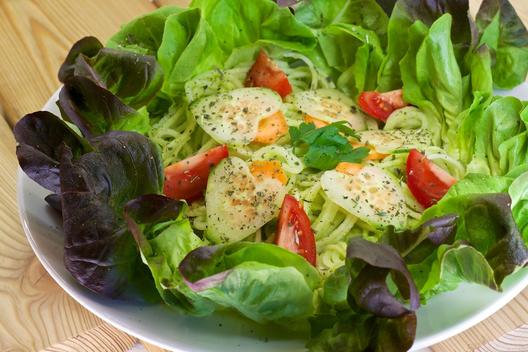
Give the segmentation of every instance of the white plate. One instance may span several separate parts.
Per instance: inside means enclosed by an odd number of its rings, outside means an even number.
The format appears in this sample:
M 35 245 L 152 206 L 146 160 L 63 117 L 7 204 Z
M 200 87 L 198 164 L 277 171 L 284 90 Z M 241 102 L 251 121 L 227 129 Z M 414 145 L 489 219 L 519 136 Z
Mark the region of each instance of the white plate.
M 209 351 L 222 352 L 250 351 L 254 352 L 273 351 L 295 352 L 305 351 L 303 336 L 296 336 L 278 329 L 263 327 L 234 315 L 217 314 L 206 318 L 196 318 L 180 315 L 163 305 L 142 304 L 108 299 L 97 295 L 79 285 L 63 267 L 63 235 L 59 218 L 47 205 L 43 199 L 48 192 L 29 179 L 20 169 L 18 179 L 18 203 L 23 227 L 31 246 L 41 263 L 59 285 L 84 307 L 107 322 L 128 333 L 148 342 L 170 350 L 201 352 Z M 417 337 L 412 350 L 415 351 L 439 342 L 461 332 L 478 323 L 498 310 L 510 301 L 528 285 L 528 271 L 524 269 L 505 279 L 503 292 L 499 293 L 478 285 L 463 284 L 455 291 L 435 297 L 418 311 L 418 324 Z M 528 85 L 524 84 L 509 93 L 528 101 Z M 56 93 L 43 108 L 59 115 L 55 102 L 57 98 Z

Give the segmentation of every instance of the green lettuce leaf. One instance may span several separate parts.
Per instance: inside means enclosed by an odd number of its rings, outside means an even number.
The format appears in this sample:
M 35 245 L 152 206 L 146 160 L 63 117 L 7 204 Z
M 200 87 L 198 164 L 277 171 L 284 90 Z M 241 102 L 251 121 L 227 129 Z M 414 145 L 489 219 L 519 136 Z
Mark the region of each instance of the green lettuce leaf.
M 522 153 L 522 145 L 523 133 L 526 128 L 525 122 L 521 119 L 521 113 L 525 113 L 523 103 L 515 97 L 496 97 L 491 102 L 485 101 L 473 104 L 468 111 L 460 115 L 461 121 L 459 130 L 456 137 L 458 142 L 460 156 L 462 161 L 467 164 L 468 172 L 496 175 L 505 175 L 510 170 L 524 162 L 525 157 Z M 519 151 L 519 141 L 522 144 Z
M 280 7 L 273 1 L 269 0 L 254 1 L 233 0 L 195 0 L 191 3 L 191 7 L 200 9 L 203 19 L 209 24 L 216 35 L 220 38 L 219 43 L 225 53 L 230 53 L 234 48 L 258 42 L 262 44 L 274 44 L 280 47 L 300 52 L 305 52 L 315 47 L 316 41 L 311 30 L 301 22 L 297 21 L 289 9 Z
M 173 15 L 168 18 L 165 25 L 165 30 L 161 44 L 158 51 L 158 60 L 162 67 L 165 74 L 165 81 L 162 91 L 171 96 L 178 95 L 183 89 L 185 82 L 199 73 L 222 67 L 227 56 L 220 46 L 218 35 L 206 20 L 201 17 L 199 9 L 189 9 Z
M 508 190 L 508 194 L 511 196 L 512 202 L 511 206 L 514 219 L 519 228 L 525 243 L 528 243 L 528 173 L 526 172 L 516 178 L 511 184 Z
M 217 68 L 222 68 L 233 49 L 251 44 L 268 45 L 273 45 L 303 53 L 309 53 L 316 45 L 316 38 L 309 28 L 295 19 L 289 9 L 279 7 L 275 2 L 268 0 L 249 2 L 238 0 L 194 0 L 188 10 L 171 15 L 167 18 L 162 41 L 158 51 L 158 59 L 165 72 L 166 78 L 162 91 L 171 96 L 180 95 L 186 81 L 198 74 Z
M 480 43 L 485 44 L 492 50 L 493 56 L 493 80 L 496 87 L 506 89 L 510 89 L 523 82 L 528 72 L 528 32 L 522 21 L 518 16 L 515 10 L 508 0 L 484 0 L 477 14 L 476 21 L 480 34 Z
M 432 103 L 436 109 L 438 119 L 442 126 L 442 133 L 444 137 L 444 142 L 451 140 L 450 135 L 455 133 L 458 128 L 458 121 L 457 117 L 464 108 L 463 103 L 463 96 L 464 92 L 461 74 L 455 55 L 450 36 L 452 19 L 450 14 L 446 14 L 433 23 L 421 46 L 416 54 L 416 67 L 415 76 L 421 92 Z M 404 98 L 408 98 L 406 82 L 404 80 Z
M 179 13 L 185 10 L 174 6 L 165 6 L 137 18 L 126 24 L 115 34 L 107 41 L 107 47 L 132 51 L 140 54 L 156 56 L 157 51 L 161 44 L 164 33 L 165 26 L 165 22 L 170 15 Z
M 197 248 L 189 253 L 179 265 L 179 270 L 194 293 L 215 302 L 218 306 L 235 309 L 243 315 L 257 322 L 283 321 L 294 319 L 307 318 L 314 313 L 313 291 L 320 286 L 320 277 L 318 271 L 302 257 L 283 248 L 268 243 L 238 242 L 230 244 Z
M 334 70 L 329 75 L 337 80 L 338 87 L 352 97 L 357 97 L 362 91 L 375 89 L 377 84 L 377 73 L 384 56 L 382 46 L 385 42 L 387 19 L 386 15 L 375 1 L 342 0 L 336 1 L 306 1 L 296 8 L 296 18 L 302 22 L 313 28 L 318 40 L 318 46 L 311 57 L 323 57 L 326 64 Z
M 333 24 L 348 24 L 364 28 L 375 32 L 384 44 L 386 39 L 388 19 L 387 16 L 377 2 L 372 0 L 336 0 L 332 1 L 320 0 L 314 0 L 310 1 L 305 1 L 295 8 L 295 16 L 301 22 L 315 29 L 322 29 Z
M 473 247 L 465 244 L 462 240 L 451 245 L 441 245 L 436 253 L 436 257 L 429 258 L 434 259 L 431 264 L 428 260 L 408 267 L 420 288 L 420 292 L 424 300 L 440 293 L 455 290 L 461 282 L 470 282 L 486 286 L 494 290 L 499 290 L 499 286 L 495 280 L 494 271 L 483 254 Z
M 471 42 L 471 21 L 468 17 L 469 5 L 467 0 L 452 1 L 448 0 L 417 1 L 413 0 L 399 0 L 396 3 L 390 17 L 388 25 L 388 36 L 387 55 L 383 62 L 379 75 L 378 90 L 385 91 L 401 88 L 403 79 L 400 75 L 400 62 L 407 52 L 410 33 L 409 28 L 417 21 L 422 22 L 426 27 L 430 27 L 435 21 L 448 12 L 453 18 L 453 31 L 446 34 L 451 37 L 454 48 L 453 50 L 457 55 L 461 59 L 469 47 Z M 435 60 L 444 60 L 441 56 Z M 384 7 L 390 7 L 389 3 Z
M 201 297 L 193 292 L 185 283 L 178 269 L 179 264 L 188 253 L 206 243 L 194 234 L 189 221 L 185 214 L 186 206 L 185 202 L 174 200 L 157 194 L 150 194 L 141 196 L 128 202 L 125 207 L 124 215 L 129 230 L 132 234 L 140 251 L 143 262 L 147 265 L 151 273 L 158 292 L 166 304 L 182 312 L 193 315 L 202 316 L 211 314 L 215 308 L 215 304 L 207 299 Z

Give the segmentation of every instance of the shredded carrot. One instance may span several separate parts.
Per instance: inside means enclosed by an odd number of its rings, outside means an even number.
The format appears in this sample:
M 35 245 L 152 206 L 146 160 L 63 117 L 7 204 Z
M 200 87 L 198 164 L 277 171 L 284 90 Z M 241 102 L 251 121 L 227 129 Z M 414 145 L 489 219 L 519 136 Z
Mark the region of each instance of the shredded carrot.
M 310 115 L 306 114 L 305 114 L 303 118 L 306 123 L 313 123 L 317 129 L 328 125 L 329 123 L 325 121 L 318 119 Z
M 353 176 L 359 172 L 363 166 L 362 164 L 356 163 L 344 162 L 340 162 L 336 167 L 336 171 Z
M 288 178 L 281 166 L 281 163 L 276 160 L 267 161 L 269 160 L 255 160 L 250 165 L 250 171 L 256 178 L 261 180 L 265 178 L 270 178 L 275 179 L 285 185 L 288 180 Z
M 254 142 L 264 144 L 274 144 L 277 140 L 288 132 L 288 126 L 285 118 L 282 112 L 279 111 L 261 120 L 259 124 L 257 136 L 255 137 Z

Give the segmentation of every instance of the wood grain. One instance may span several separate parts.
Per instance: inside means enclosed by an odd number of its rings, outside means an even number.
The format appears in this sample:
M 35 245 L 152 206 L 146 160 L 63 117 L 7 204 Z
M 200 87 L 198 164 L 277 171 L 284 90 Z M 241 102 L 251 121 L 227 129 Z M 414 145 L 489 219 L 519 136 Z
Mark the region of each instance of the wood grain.
M 104 324 L 85 332 L 75 337 L 54 345 L 42 350 L 42 352 L 114 352 L 127 352 L 139 341 L 135 338 L 130 336 L 116 328 L 106 324 Z
M 518 328 L 481 347 L 476 350 L 479 352 L 524 352 L 528 351 L 528 323 Z
M 11 126 L 24 114 L 37 110 L 45 103 L 51 94 L 58 86 L 57 71 L 72 44 L 83 36 L 94 35 L 104 42 L 124 23 L 139 15 L 155 9 L 153 4 L 145 0 L 33 0 L 0 0 L 0 50 L 2 61 L 0 68 L 0 103 L 4 108 L 4 114 Z

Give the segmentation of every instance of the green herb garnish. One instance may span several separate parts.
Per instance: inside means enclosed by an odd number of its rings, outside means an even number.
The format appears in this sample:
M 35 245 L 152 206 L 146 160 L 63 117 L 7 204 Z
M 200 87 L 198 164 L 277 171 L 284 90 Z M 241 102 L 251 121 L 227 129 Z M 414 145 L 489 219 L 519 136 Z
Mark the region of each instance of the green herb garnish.
M 317 129 L 313 123 L 303 123 L 298 127 L 290 127 L 289 131 L 292 145 L 294 146 L 296 155 L 302 155 L 306 166 L 320 170 L 327 170 L 334 169 L 339 162 L 345 162 L 360 163 L 368 154 L 370 150 L 366 147 L 362 147 L 354 148 L 347 137 L 359 139 L 355 131 L 348 126 L 346 121 L 339 121 Z

